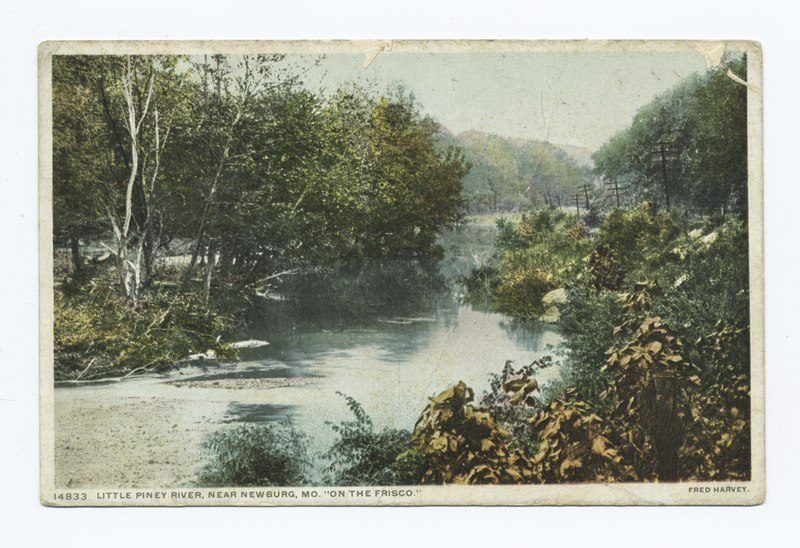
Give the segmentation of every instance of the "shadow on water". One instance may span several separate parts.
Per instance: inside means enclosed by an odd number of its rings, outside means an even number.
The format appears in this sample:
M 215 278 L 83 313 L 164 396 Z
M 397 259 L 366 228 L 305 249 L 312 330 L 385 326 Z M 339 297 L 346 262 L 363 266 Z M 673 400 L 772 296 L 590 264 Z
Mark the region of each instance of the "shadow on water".
M 230 403 L 222 422 L 230 423 L 234 422 L 243 423 L 254 423 L 277 422 L 290 418 L 296 406 L 290 405 L 260 404 L 233 402 Z

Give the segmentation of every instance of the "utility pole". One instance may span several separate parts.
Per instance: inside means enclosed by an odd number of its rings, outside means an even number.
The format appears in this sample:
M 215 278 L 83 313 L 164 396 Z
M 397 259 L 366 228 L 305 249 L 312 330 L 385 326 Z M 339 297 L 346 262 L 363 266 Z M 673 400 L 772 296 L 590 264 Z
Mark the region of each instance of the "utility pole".
M 620 198 L 619 193 L 620 189 L 619 188 L 617 179 L 616 178 L 612 180 L 607 182 L 606 184 L 612 184 L 613 182 L 613 190 L 615 194 L 616 200 L 616 205 L 618 210 L 620 207 Z
M 585 184 L 580 188 L 584 191 L 586 201 L 585 206 L 588 212 L 589 206 L 589 195 L 588 193 L 590 188 L 589 185 Z
M 664 190 L 667 210 L 670 210 L 670 198 L 667 174 L 667 147 L 671 144 L 663 139 L 656 143 L 660 147 L 652 153 L 656 154 L 660 153 Z
M 577 214 L 577 218 L 579 219 L 580 215 L 580 210 L 579 203 L 580 193 L 576 193 L 574 196 Z

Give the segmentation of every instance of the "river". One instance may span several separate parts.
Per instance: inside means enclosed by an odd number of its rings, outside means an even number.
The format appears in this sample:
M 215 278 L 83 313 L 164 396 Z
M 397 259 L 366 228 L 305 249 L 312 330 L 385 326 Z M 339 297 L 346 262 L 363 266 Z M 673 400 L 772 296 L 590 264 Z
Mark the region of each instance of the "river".
M 267 347 L 245 350 L 237 363 L 185 368 L 166 375 L 135 378 L 115 383 L 56 387 L 56 484 L 64 486 L 115 486 L 138 487 L 191 484 L 199 459 L 200 444 L 213 431 L 240 423 L 261 423 L 290 417 L 296 427 L 310 436 L 313 450 L 325 450 L 335 437 L 328 423 L 353 419 L 340 392 L 358 400 L 377 427 L 412 429 L 429 398 L 459 380 L 474 388 L 477 400 L 489 386 L 490 374 L 499 372 L 508 359 L 521 366 L 552 352 L 561 339 L 553 327 L 518 324 L 503 316 L 461 304 L 454 290 L 401 315 L 377 313 L 346 321 L 320 321 L 305 305 L 300 313 L 291 302 L 277 300 L 268 304 L 271 313 L 250 325 L 248 336 L 270 342 Z M 486 250 L 463 246 L 463 233 L 446 250 L 443 268 L 451 279 Z M 557 367 L 542 371 L 540 385 L 558 375 Z M 467 233 L 466 241 L 481 240 Z

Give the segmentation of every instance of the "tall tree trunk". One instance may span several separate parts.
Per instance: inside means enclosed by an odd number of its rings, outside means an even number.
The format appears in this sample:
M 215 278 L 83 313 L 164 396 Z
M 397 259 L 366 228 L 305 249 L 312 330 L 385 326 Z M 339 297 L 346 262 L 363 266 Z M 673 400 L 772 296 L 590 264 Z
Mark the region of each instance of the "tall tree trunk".
M 216 247 L 213 239 L 209 241 L 208 252 L 206 260 L 204 282 L 204 290 L 203 297 L 207 307 L 210 300 L 210 292 L 213 273 L 215 266 L 215 262 Z

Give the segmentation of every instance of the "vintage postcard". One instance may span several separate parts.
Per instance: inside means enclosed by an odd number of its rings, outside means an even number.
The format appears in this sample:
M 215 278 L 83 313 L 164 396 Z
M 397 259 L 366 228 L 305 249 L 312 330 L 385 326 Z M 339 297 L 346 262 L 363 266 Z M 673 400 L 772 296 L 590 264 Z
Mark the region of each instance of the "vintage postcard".
M 40 49 L 41 500 L 55 506 L 308 505 L 753 505 L 765 500 L 764 422 L 761 48 L 751 41 L 590 41 L 299 41 L 291 42 L 47 42 Z

